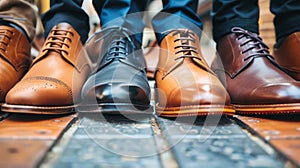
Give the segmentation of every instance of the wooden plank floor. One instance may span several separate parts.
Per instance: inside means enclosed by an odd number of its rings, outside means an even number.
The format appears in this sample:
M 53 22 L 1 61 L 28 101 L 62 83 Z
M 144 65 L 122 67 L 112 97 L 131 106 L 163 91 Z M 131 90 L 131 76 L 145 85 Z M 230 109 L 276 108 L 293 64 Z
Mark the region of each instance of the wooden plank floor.
M 258 136 L 263 139 L 277 150 L 283 155 L 289 159 L 290 161 L 299 166 L 300 164 L 300 115 L 284 115 L 280 116 L 268 116 L 263 118 L 255 117 L 251 117 L 237 116 L 236 118 L 245 126 L 252 132 Z
M 242 116 L 224 117 L 208 117 L 176 119 L 161 118 L 154 115 L 135 117 L 129 116 L 125 117 L 119 116 L 103 116 L 98 113 L 86 113 L 61 116 L 21 115 L 17 114 L 9 115 L 1 115 L 0 130 L 0 163 L 1 167 L 128 167 L 227 167 L 300 167 L 300 136 L 299 132 L 300 122 L 299 116 L 287 116 L 263 118 Z
M 69 127 L 73 120 L 74 122 L 77 115 L 61 116 L 52 116 L 32 115 L 10 114 L 12 115 L 5 114 L 1 114 L 0 131 L 0 167 L 29 167 L 37 167 L 41 163 L 42 159 L 46 156 L 48 152 L 54 144 Z

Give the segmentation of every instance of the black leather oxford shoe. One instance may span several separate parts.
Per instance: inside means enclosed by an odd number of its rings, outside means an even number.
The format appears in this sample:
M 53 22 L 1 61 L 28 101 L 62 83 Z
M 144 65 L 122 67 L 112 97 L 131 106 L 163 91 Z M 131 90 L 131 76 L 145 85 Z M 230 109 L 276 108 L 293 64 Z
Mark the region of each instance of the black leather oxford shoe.
M 141 44 L 135 40 L 128 29 L 117 27 L 113 27 L 102 30 L 90 38 L 86 44 L 86 50 L 90 56 L 94 59 L 93 61 L 97 63 L 95 66 L 95 72 L 88 79 L 84 85 L 82 91 L 82 98 L 83 102 L 80 107 L 80 111 L 97 111 L 110 114 L 121 113 L 142 113 L 146 112 L 149 113 L 152 111 L 150 103 L 150 86 L 149 86 L 146 74 L 146 63 L 141 48 Z

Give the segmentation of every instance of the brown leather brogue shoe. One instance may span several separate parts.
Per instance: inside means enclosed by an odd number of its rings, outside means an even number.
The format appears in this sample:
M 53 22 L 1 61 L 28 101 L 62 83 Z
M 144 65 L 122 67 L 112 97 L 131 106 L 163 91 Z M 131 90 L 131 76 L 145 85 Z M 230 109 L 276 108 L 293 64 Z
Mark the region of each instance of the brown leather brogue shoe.
M 223 112 L 230 113 L 234 112 L 233 108 L 230 105 L 230 99 L 228 94 L 223 86 L 214 73 L 209 67 L 201 54 L 200 48 L 199 39 L 192 31 L 186 30 L 174 30 L 169 33 L 162 41 L 160 45 L 161 48 L 159 61 L 156 73 L 155 72 L 156 85 L 157 89 L 156 92 L 157 98 L 156 111 L 159 115 L 167 117 L 186 116 L 192 116 L 212 114 L 222 114 Z
M 28 113 L 47 114 L 57 114 L 70 113 L 74 112 L 74 109 L 80 100 L 80 92 L 83 84 L 91 71 L 89 60 L 86 54 L 83 52 L 79 34 L 67 23 L 61 23 L 54 27 L 53 27 L 46 40 L 39 55 L 33 62 L 30 69 L 20 82 L 15 85 L 8 93 L 6 97 L 6 102 L 1 109 L 6 112 Z
M 236 113 L 241 114 L 275 114 L 296 113 L 300 113 L 300 83 L 296 81 L 284 72 L 269 53 L 268 48 L 262 41 L 258 35 L 247 31 L 241 28 L 236 27 L 232 29 L 232 33 L 227 35 L 218 41 L 217 46 L 217 50 L 224 67 L 212 68 L 224 75 L 223 82 L 231 98 L 232 102 L 235 106 Z
M 5 97 L 7 93 L 23 76 L 27 71 L 32 61 L 30 53 L 31 46 L 25 35 L 16 29 L 11 27 L 2 25 L 0 28 L 0 105 L 4 103 Z
M 280 46 L 279 48 L 274 48 L 274 55 L 275 59 L 283 68 L 290 76 L 299 81 L 300 81 L 300 32 L 296 32 L 288 36 Z

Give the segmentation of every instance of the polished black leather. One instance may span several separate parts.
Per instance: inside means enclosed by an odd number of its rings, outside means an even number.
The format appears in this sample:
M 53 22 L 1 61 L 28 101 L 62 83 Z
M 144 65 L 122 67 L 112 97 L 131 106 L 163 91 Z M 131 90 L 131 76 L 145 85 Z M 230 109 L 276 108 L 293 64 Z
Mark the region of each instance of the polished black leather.
M 86 108 L 88 104 L 98 104 L 96 110 L 104 112 L 121 111 L 133 112 L 146 110 L 150 108 L 150 86 L 149 86 L 146 74 L 146 63 L 141 49 L 141 45 L 135 40 L 127 29 L 123 28 L 113 28 L 115 27 L 103 30 L 91 37 L 86 44 L 86 49 L 88 53 L 94 60 L 97 64 L 95 66 L 95 72 L 86 82 L 82 90 L 82 98 Z M 85 111 L 84 107 L 82 111 Z

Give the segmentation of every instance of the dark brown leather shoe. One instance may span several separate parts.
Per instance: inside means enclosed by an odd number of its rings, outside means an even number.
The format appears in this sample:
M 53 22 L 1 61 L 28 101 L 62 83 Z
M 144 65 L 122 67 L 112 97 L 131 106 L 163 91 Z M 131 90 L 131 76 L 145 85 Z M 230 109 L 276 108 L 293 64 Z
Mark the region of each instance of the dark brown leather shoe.
M 74 112 L 74 109 L 80 100 L 80 94 L 81 88 L 91 70 L 90 69 L 89 59 L 86 57 L 87 55 L 82 53 L 82 46 L 79 35 L 68 23 L 61 23 L 54 27 L 49 34 L 39 55 L 33 62 L 30 69 L 23 79 L 10 90 L 6 97 L 6 102 L 1 109 L 6 112 L 26 113 L 49 114 L 57 114 L 70 113 Z
M 299 81 L 300 81 L 300 32 L 296 32 L 288 36 L 280 46 L 279 48 L 274 48 L 274 55 L 275 59 L 283 68 L 290 76 Z
M 300 113 L 300 83 L 296 81 L 284 72 L 269 53 L 268 48 L 262 41 L 258 35 L 247 31 L 241 28 L 236 27 L 232 29 L 232 33 L 227 35 L 218 41 L 217 46 L 217 50 L 223 65 L 223 67 L 213 68 L 215 70 L 220 72 L 218 73 L 231 97 L 231 101 L 235 105 L 235 109 L 238 114 L 273 114 L 296 113 Z
M 156 111 L 159 115 L 167 117 L 186 116 L 192 116 L 212 114 L 222 114 L 223 112 L 230 113 L 234 112 L 233 108 L 230 105 L 230 99 L 228 94 L 223 86 L 215 74 L 209 67 L 201 54 L 200 48 L 199 39 L 192 31 L 186 30 L 174 30 L 169 33 L 162 41 L 160 45 L 161 48 L 159 62 L 155 76 L 157 89 L 156 92 L 157 98 Z
M 27 71 L 32 61 L 30 53 L 31 46 L 25 35 L 16 29 L 11 27 L 2 25 L 0 28 L 0 105 L 4 103 L 5 97 L 7 93 L 23 76 Z

